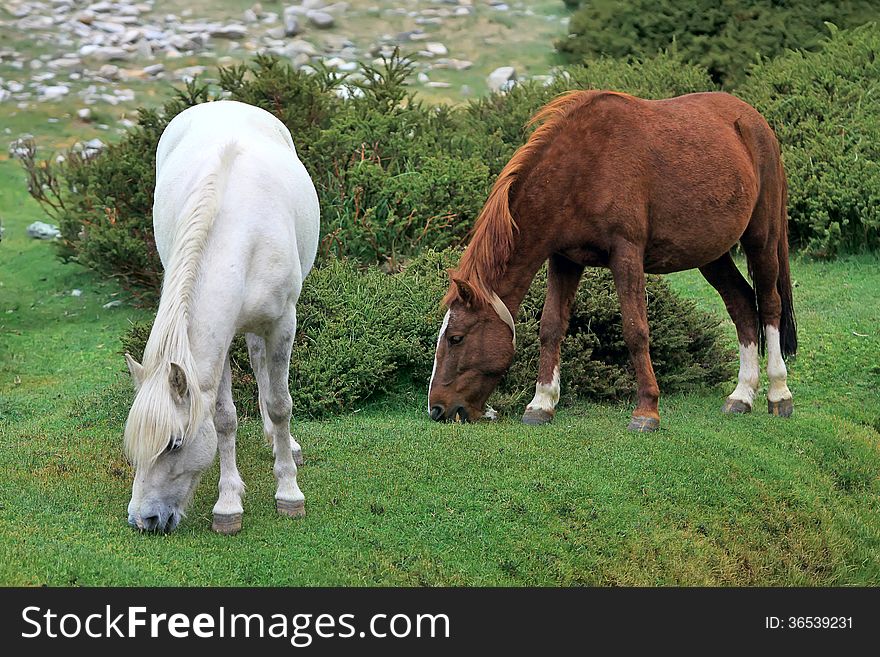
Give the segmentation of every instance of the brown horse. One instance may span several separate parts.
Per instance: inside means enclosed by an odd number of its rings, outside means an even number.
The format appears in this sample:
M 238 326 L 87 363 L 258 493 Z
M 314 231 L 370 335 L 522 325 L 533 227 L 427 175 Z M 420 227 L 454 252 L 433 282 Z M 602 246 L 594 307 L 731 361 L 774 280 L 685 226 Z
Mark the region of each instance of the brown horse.
M 624 336 L 637 378 L 638 402 L 628 428 L 648 432 L 659 427 L 659 392 L 650 357 L 644 273 L 664 273 L 697 268 L 721 296 L 737 329 L 740 355 L 739 383 L 722 408 L 725 413 L 750 412 L 759 382 L 758 347 L 766 338 L 769 412 L 788 417 L 793 409 L 783 357 L 795 353 L 797 344 L 788 259 L 787 226 L 787 188 L 777 140 L 763 117 L 753 107 L 725 93 L 699 93 L 653 102 L 610 91 L 575 91 L 553 100 L 531 119 L 540 125 L 501 172 L 474 227 L 473 236 L 443 300 L 448 309 L 439 337 L 429 392 L 429 414 L 434 420 L 475 419 L 483 415 L 487 399 L 511 364 L 515 346 L 514 316 L 537 271 L 549 259 L 548 289 L 540 326 L 541 351 L 536 393 L 522 420 L 539 425 L 552 420 L 559 397 L 560 345 L 567 329 L 571 306 L 584 267 L 599 266 L 611 269 L 621 306 Z M 744 249 L 754 290 L 737 269 L 729 251 L 738 241 Z

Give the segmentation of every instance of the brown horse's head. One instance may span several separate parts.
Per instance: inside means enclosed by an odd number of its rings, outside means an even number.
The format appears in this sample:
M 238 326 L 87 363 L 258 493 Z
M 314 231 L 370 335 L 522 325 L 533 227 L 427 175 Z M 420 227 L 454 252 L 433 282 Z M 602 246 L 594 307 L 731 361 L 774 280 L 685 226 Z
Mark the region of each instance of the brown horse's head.
M 515 331 L 513 319 L 508 309 L 496 294 L 482 295 L 467 282 L 453 277 L 451 287 L 445 299 L 448 309 L 440 331 L 428 394 L 428 408 L 431 418 L 437 421 L 456 420 L 473 421 L 482 417 L 489 397 L 511 364 L 515 347 Z

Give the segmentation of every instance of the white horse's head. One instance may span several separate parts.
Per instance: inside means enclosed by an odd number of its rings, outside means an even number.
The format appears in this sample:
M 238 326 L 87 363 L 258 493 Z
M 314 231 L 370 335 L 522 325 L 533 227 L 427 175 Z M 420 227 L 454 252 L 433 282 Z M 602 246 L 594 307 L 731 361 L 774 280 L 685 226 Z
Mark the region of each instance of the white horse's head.
M 212 463 L 217 449 L 217 435 L 210 415 L 202 412 L 201 393 L 192 369 L 173 362 L 147 369 L 126 353 L 126 360 L 137 392 L 125 426 L 125 451 L 136 469 L 127 519 L 131 525 L 145 531 L 172 531 L 178 524 L 191 499 L 202 474 Z

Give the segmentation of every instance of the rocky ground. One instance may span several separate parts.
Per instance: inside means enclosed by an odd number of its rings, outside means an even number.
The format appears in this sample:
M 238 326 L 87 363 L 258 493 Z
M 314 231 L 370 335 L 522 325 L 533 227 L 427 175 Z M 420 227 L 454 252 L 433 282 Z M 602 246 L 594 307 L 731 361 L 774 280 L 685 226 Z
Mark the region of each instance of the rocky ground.
M 373 61 L 399 46 L 417 65 L 415 84 L 427 99 L 455 102 L 491 88 L 504 88 L 523 78 L 547 75 L 553 63 L 552 40 L 564 32 L 566 17 L 562 1 L 528 2 L 493 0 L 375 0 L 328 3 L 324 0 L 298 0 L 296 5 L 270 0 L 251 5 L 252 0 L 234 0 L 181 2 L 157 0 L 122 2 L 75 0 L 8 0 L 0 6 L 0 129 L 14 138 L 25 127 L 38 134 L 45 125 L 72 120 L 88 127 L 82 135 L 93 137 L 101 131 L 119 132 L 131 125 L 133 108 L 161 101 L 174 85 L 198 75 L 210 78 L 217 66 L 245 60 L 259 52 L 274 53 L 300 68 L 318 63 L 356 76 L 357 61 Z

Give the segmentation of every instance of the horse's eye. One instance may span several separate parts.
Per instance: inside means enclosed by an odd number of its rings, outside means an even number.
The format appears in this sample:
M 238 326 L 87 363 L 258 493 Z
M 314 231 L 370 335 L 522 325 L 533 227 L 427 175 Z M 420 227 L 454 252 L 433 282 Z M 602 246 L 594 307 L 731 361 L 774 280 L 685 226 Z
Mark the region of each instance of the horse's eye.
M 457 345 L 461 343 L 463 339 L 464 335 L 455 335 L 449 337 L 448 340 L 450 344 Z
M 173 452 L 179 450 L 182 445 L 182 439 L 176 436 L 172 436 L 170 439 L 168 444 L 166 448 L 166 452 Z

